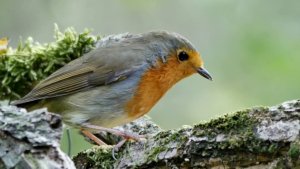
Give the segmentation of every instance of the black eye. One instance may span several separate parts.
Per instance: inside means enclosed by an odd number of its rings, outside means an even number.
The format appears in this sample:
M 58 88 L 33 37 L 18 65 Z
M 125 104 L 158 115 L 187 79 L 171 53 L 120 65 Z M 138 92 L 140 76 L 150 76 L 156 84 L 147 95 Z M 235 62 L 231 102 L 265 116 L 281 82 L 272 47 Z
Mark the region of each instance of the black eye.
M 182 51 L 178 54 L 178 58 L 181 62 L 182 61 L 188 60 L 189 57 L 187 53 L 183 51 Z

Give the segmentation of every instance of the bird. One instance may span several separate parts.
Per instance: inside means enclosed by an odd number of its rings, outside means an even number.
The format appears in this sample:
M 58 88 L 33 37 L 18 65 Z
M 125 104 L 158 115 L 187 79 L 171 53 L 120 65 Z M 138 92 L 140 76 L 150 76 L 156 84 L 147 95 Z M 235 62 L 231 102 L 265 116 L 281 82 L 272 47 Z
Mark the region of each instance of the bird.
M 23 107 L 30 111 L 45 107 L 50 111 L 61 115 L 63 122 L 68 125 L 82 130 L 82 133 L 94 141 L 98 144 L 103 144 L 103 142 L 94 136 L 93 132 L 98 129 L 126 136 L 126 135 L 110 128 L 122 125 L 130 122 L 148 113 L 151 109 L 164 95 L 171 87 L 181 80 L 196 73 L 212 81 L 212 77 L 204 67 L 204 63 L 200 54 L 191 42 L 186 38 L 178 33 L 165 31 L 151 31 L 145 33 L 135 34 L 125 33 L 107 36 L 101 39 L 96 45 L 95 49 L 72 61 L 63 66 L 37 85 L 26 95 L 22 98 L 11 103 L 19 107 Z

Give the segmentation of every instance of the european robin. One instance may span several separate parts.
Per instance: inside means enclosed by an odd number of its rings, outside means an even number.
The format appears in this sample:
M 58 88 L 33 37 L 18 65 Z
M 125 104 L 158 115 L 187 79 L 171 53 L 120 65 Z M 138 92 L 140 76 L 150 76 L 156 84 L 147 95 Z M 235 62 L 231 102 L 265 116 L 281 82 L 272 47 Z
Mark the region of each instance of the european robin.
M 99 144 L 97 139 L 93 138 L 92 129 L 105 129 L 125 124 L 138 118 L 149 112 L 158 100 L 175 84 L 182 79 L 191 75 L 197 73 L 208 79 L 212 79 L 208 72 L 204 69 L 202 60 L 199 53 L 192 44 L 184 37 L 176 33 L 171 33 L 164 31 L 154 31 L 149 33 L 111 35 L 98 42 L 97 48 L 77 59 L 76 59 L 62 67 L 40 83 L 29 93 L 24 97 L 12 103 L 14 104 L 32 110 L 43 107 L 47 107 L 49 111 L 59 113 L 66 124 L 83 129 L 83 133 L 94 140 Z

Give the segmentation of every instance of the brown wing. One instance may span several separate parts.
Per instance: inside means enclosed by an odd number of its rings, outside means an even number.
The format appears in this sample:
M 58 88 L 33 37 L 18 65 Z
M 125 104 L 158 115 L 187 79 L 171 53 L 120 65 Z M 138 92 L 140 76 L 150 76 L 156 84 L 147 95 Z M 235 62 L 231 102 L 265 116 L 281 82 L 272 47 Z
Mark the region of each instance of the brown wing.
M 145 64 L 143 57 L 127 56 L 107 56 L 105 50 L 99 50 L 90 53 L 69 63 L 54 73 L 46 79 L 40 83 L 29 93 L 24 97 L 12 103 L 12 104 L 17 105 L 26 103 L 38 100 L 62 96 L 75 93 L 80 91 L 89 89 L 98 86 L 104 85 L 126 79 L 129 76 L 138 69 L 142 68 Z

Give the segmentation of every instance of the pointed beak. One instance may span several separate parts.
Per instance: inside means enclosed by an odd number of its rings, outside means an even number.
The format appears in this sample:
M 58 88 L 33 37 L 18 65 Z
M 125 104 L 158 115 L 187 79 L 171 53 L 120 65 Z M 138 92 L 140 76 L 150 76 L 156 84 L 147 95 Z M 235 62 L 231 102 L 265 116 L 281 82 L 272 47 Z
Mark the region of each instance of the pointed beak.
M 201 68 L 197 68 L 197 72 L 202 76 L 209 80 L 212 80 L 212 78 L 209 73 L 206 69 L 199 67 Z

